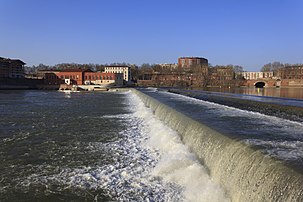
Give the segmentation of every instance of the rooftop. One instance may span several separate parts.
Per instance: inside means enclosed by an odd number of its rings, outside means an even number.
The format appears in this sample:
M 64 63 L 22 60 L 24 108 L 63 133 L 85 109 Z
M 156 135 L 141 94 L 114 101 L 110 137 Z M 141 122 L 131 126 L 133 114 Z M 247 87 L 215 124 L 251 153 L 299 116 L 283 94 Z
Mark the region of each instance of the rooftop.
M 199 59 L 208 60 L 206 58 L 198 57 L 179 57 L 179 59 Z
M 8 58 L 0 57 L 0 61 L 9 62 L 10 63 L 15 62 L 23 64 L 22 65 L 26 64 L 26 63 L 18 59 L 12 59 Z

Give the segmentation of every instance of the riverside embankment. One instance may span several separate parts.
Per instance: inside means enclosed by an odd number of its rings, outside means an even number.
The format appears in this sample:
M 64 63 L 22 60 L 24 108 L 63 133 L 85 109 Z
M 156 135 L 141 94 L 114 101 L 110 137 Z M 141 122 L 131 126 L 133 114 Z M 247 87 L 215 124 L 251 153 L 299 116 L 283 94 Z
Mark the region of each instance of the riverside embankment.
M 292 99 L 272 97 L 266 97 L 245 95 L 241 95 L 237 96 L 236 94 L 224 93 L 220 93 L 205 91 L 184 90 L 178 89 L 170 89 L 169 92 L 187 96 L 198 99 L 216 103 L 223 105 L 237 108 L 249 111 L 253 111 L 268 115 L 274 116 L 282 118 L 296 121 L 303 122 L 303 101 L 298 99 Z
M 38 86 L 42 84 L 43 84 L 43 80 L 33 79 L 28 79 L 22 78 L 24 79 L 18 78 L 20 79 L 5 78 L 1 78 L 0 81 L 0 90 L 19 90 L 34 89 L 38 89 Z

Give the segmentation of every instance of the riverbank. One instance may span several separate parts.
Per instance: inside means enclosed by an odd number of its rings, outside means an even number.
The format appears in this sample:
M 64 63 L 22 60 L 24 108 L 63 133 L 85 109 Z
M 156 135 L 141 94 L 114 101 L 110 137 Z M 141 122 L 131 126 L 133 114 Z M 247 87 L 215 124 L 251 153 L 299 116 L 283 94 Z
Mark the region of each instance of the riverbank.
M 38 89 L 38 86 L 42 84 L 43 84 L 43 80 L 35 79 L 30 79 L 24 78 L 22 79 L 18 78 L 20 79 L 5 78 L 1 78 L 0 81 L 0 90 L 19 90 L 34 89 Z

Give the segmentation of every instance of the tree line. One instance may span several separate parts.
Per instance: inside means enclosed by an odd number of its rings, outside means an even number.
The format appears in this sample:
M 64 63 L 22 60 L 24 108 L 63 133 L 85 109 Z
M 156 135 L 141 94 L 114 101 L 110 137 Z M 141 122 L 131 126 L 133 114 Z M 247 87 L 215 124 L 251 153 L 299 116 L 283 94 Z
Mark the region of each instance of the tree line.
M 261 68 L 261 72 L 273 72 L 279 70 L 281 68 L 289 66 L 302 66 L 303 64 L 297 63 L 298 64 L 294 64 L 284 63 L 284 64 L 280 62 L 276 61 L 274 61 L 274 62 L 266 64 Z
M 96 64 L 90 63 L 86 64 L 70 63 L 62 63 L 51 66 L 51 65 L 40 64 L 36 66 L 35 65 L 31 66 L 25 66 L 25 74 L 36 74 L 40 70 L 58 70 L 79 68 L 82 69 L 90 69 L 94 71 L 104 71 L 104 66 L 128 66 L 131 68 L 131 72 L 133 80 L 144 79 L 150 75 L 156 72 L 162 74 L 173 73 L 171 72 L 177 73 L 181 73 L 185 70 L 177 68 L 174 69 L 170 68 L 161 66 L 163 65 L 156 64 L 144 63 L 139 66 L 135 64 L 131 64 L 123 62 L 122 63 Z M 236 75 L 244 71 L 244 67 L 237 65 L 231 65 L 233 64 L 225 65 L 217 65 L 213 66 L 209 63 L 208 66 L 203 66 L 198 65 L 190 67 L 187 71 L 189 73 L 194 73 L 199 74 L 203 77 L 207 77 L 215 68 L 223 67 L 232 69 Z M 288 66 L 294 66 L 286 63 L 285 64 L 276 61 L 271 63 L 265 64 L 261 69 L 262 72 L 275 71 L 281 68 Z M 206 74 L 202 69 L 206 67 L 208 68 L 208 74 Z M 293 64 L 296 65 L 303 65 L 301 64 Z

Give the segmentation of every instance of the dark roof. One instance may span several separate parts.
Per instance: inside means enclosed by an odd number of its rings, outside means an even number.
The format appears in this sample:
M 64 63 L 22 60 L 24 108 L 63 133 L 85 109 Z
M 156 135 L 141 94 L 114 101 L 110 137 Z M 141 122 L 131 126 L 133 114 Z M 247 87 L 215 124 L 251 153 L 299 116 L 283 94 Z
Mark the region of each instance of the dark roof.
M 14 59 L 10 61 L 20 63 L 23 65 L 26 64 L 26 63 L 18 59 Z
M 22 65 L 27 64 L 22 61 L 18 59 L 13 59 L 0 57 L 0 60 L 3 61 L 11 63 L 14 62 L 21 63 Z
M 206 58 L 198 57 L 179 57 L 179 59 L 199 59 L 208 60 Z

